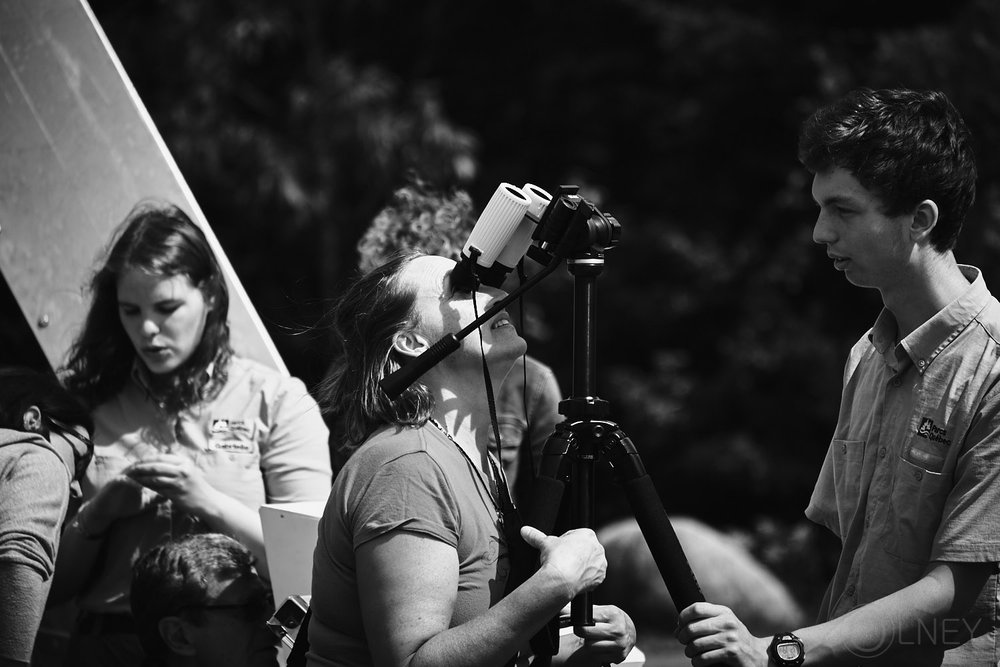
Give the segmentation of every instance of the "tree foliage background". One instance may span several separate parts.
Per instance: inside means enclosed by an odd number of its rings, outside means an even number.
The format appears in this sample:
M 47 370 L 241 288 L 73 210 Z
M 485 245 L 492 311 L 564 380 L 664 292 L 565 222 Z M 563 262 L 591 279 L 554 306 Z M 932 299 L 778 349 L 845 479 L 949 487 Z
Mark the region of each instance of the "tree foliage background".
M 943 89 L 963 113 L 976 138 L 981 176 L 979 196 L 957 252 L 959 260 L 981 266 L 998 293 L 998 137 L 1000 110 L 1000 5 L 991 1 L 788 3 L 777 0 L 583 0 L 574 3 L 508 2 L 257 0 L 91 0 L 96 14 L 293 373 L 313 384 L 326 364 L 322 334 L 308 330 L 354 270 L 356 241 L 373 216 L 411 171 L 442 187 L 464 187 L 482 206 L 500 181 L 532 182 L 548 189 L 570 182 L 623 225 L 622 244 L 611 251 L 597 287 L 599 394 L 613 403 L 614 418 L 634 440 L 669 512 L 690 514 L 720 526 L 749 527 L 761 517 L 799 522 L 835 421 L 842 368 L 849 346 L 870 326 L 879 308 L 878 294 L 851 288 L 810 239 L 814 214 L 808 176 L 795 159 L 798 126 L 816 107 L 857 86 Z M 562 273 L 527 298 L 525 328 L 534 354 L 554 367 L 566 392 L 571 383 L 572 276 Z M 616 490 L 600 487 L 599 514 L 604 521 L 629 512 Z
M 791 519 L 800 517 L 834 423 L 844 356 L 878 313 L 878 294 L 849 287 L 810 239 L 815 210 L 809 195 L 810 178 L 794 159 L 798 126 L 814 108 L 856 86 L 942 88 L 962 111 L 976 137 L 981 170 L 980 195 L 957 256 L 982 266 L 990 280 L 999 248 L 996 146 L 1000 113 L 1000 9 L 989 0 L 943 3 L 931 10 L 903 2 L 846 2 L 790 9 L 787 2 L 772 1 L 590 0 L 575 3 L 350 1 L 93 0 L 92 7 L 294 374 L 314 383 L 325 364 L 322 335 L 303 334 L 354 271 L 356 238 L 411 170 L 442 187 L 465 187 L 482 206 L 499 182 L 572 183 L 623 224 L 622 244 L 611 251 L 597 287 L 599 393 L 612 402 L 616 419 L 636 443 L 669 509 L 724 524 L 744 524 L 760 513 Z M 566 392 L 571 383 L 572 277 L 566 272 L 526 299 L 527 327 L 533 353 L 555 368 Z M 610 490 L 604 517 L 626 511 Z

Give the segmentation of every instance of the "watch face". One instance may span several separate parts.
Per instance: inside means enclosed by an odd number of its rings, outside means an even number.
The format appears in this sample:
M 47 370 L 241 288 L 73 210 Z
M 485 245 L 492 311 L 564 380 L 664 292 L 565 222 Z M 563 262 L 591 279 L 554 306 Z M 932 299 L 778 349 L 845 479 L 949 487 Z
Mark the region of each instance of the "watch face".
M 791 642 L 784 642 L 776 644 L 775 653 L 777 657 L 783 660 L 797 660 L 801 655 L 801 648 L 797 643 Z

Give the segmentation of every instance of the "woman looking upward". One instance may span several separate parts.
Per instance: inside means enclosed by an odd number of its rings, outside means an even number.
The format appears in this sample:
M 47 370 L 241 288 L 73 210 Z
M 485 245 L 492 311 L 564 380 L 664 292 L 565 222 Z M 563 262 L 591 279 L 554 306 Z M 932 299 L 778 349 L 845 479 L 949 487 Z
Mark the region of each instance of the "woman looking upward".
M 517 520 L 500 466 L 489 451 L 491 419 L 484 382 L 484 358 L 494 393 L 527 346 L 504 311 L 493 317 L 394 401 L 383 394 L 378 381 L 419 355 L 446 334 L 464 328 L 506 294 L 490 287 L 473 294 L 452 291 L 449 278 L 456 263 L 447 258 L 409 253 L 393 259 L 357 280 L 341 297 L 331 316 L 338 355 L 321 393 L 338 431 L 333 438 L 348 458 L 338 475 L 322 518 L 314 558 L 309 666 L 408 665 L 504 665 L 525 646 L 533 635 L 578 593 L 593 589 L 603 580 L 606 565 L 603 549 L 590 529 L 575 529 L 557 538 L 527 526 L 516 533 Z M 596 625 L 587 630 L 587 638 L 566 643 L 583 665 L 622 661 L 633 645 L 635 634 L 631 620 L 617 607 L 594 607 Z M 541 567 L 525 579 L 512 575 L 513 554 L 529 548 L 541 550 Z

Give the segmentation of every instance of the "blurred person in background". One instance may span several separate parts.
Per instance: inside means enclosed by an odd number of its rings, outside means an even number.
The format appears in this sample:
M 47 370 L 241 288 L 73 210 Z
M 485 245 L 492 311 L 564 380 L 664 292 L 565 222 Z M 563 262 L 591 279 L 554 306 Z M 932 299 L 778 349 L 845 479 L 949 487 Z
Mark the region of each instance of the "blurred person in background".
M 527 345 L 503 311 L 392 400 L 378 386 L 381 380 L 419 355 L 448 331 L 466 326 L 505 294 L 488 286 L 474 293 L 454 291 L 450 284 L 453 259 L 408 252 L 359 277 L 338 299 L 330 317 L 337 357 L 320 389 L 320 400 L 331 413 L 343 464 L 320 522 L 313 567 L 308 665 L 505 665 L 578 593 L 591 590 L 603 580 L 607 561 L 593 531 L 579 528 L 554 538 L 521 524 L 490 442 L 491 420 L 485 381 L 496 391 Z M 623 661 L 635 643 L 635 630 L 630 618 L 615 606 L 594 606 L 595 625 L 585 629 L 585 638 L 570 637 L 565 648 L 577 665 L 593 665 Z M 541 552 L 541 568 L 533 569 L 534 548 Z
M 358 243 L 359 268 L 362 273 L 369 272 L 400 251 L 412 250 L 458 260 L 477 219 L 471 197 L 464 191 L 439 192 L 417 178 L 395 191 L 390 202 L 378 213 Z M 497 416 L 501 442 L 499 455 L 514 498 L 522 508 L 530 501 L 531 485 L 540 463 L 545 442 L 561 419 L 557 406 L 562 397 L 558 383 L 551 368 L 526 353 L 519 358 L 496 395 Z M 495 438 L 491 436 L 491 445 L 496 448 Z
M 84 503 L 66 531 L 52 591 L 57 600 L 75 597 L 81 612 L 70 639 L 69 660 L 74 665 L 138 665 L 142 655 L 130 611 L 129 586 L 133 562 L 143 553 L 168 538 L 198 532 L 221 532 L 236 538 L 252 552 L 264 577 L 267 572 L 259 508 L 263 503 L 326 500 L 331 485 L 328 433 L 317 405 L 301 381 L 234 354 L 229 344 L 228 295 L 223 274 L 203 232 L 175 205 L 145 201 L 134 208 L 114 235 L 107 257 L 91 281 L 92 301 L 83 329 L 73 346 L 66 369 L 66 385 L 93 406 L 95 457 L 83 485 Z
M 62 386 L 54 375 L 29 369 L 0 368 L 0 666 L 29 664 L 51 584 L 64 520 L 80 501 L 79 481 L 91 458 L 93 448 L 90 439 L 93 423 L 87 406 Z
M 812 237 L 852 285 L 879 290 L 884 308 L 871 329 L 855 344 L 847 360 L 838 424 L 805 515 L 837 536 L 842 546 L 838 566 L 822 602 L 817 624 L 772 637 L 753 637 L 730 609 L 702 602 L 683 610 L 677 634 L 695 665 L 851 665 L 868 661 L 894 665 L 1000 665 L 998 574 L 1000 543 L 1000 304 L 989 292 L 980 269 L 957 263 L 953 250 L 974 197 L 977 175 L 971 137 L 960 115 L 942 92 L 860 89 L 816 112 L 802 127 L 799 159 L 813 175 L 812 195 L 820 209 Z
M 276 637 L 265 624 L 274 610 L 269 588 L 254 569 L 252 553 L 236 540 L 222 534 L 208 533 L 183 536 L 155 547 L 141 557 L 134 566 L 131 587 L 131 606 L 137 632 L 145 653 L 144 667 L 277 667 Z

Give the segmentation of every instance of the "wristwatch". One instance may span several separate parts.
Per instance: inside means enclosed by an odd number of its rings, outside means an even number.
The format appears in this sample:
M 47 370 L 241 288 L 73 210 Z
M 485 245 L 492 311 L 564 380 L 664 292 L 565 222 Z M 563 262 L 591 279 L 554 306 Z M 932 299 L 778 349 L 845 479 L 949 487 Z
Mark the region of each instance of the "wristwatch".
M 768 649 L 768 655 L 773 664 L 781 667 L 802 665 L 804 660 L 804 646 L 801 640 L 797 636 L 790 632 L 786 633 L 775 635 Z

